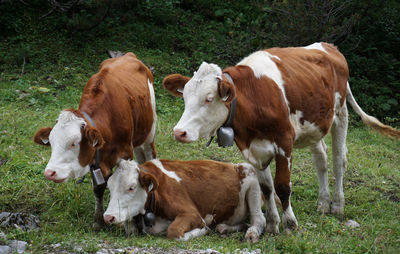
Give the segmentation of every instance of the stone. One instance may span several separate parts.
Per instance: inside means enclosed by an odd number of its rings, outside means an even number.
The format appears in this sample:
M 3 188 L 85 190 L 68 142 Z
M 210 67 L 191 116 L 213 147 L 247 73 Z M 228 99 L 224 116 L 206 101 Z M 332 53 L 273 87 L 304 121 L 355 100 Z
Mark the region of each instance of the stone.
M 12 249 L 8 246 L 0 246 L 0 254 L 10 254 L 12 253 Z
M 360 227 L 360 224 L 357 222 L 353 220 L 348 220 L 345 224 L 346 226 L 352 228 L 356 228 Z
M 25 250 L 28 243 L 24 241 L 15 240 L 11 240 L 9 244 L 9 246 L 12 250 L 13 252 L 17 251 L 19 253 L 23 253 Z

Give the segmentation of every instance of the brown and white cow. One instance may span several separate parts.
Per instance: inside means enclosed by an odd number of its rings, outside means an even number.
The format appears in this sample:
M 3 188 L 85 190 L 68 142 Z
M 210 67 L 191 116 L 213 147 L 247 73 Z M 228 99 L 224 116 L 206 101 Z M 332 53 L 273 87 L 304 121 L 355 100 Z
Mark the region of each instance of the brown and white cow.
M 95 161 L 95 151 L 100 150 L 100 168 L 105 179 L 109 177 L 112 169 L 121 158 L 132 159 L 134 151 L 136 160 L 142 162 L 155 158 L 156 154 L 154 144 L 155 128 L 156 122 L 155 99 L 153 87 L 153 77 L 149 69 L 132 53 L 128 53 L 121 57 L 108 59 L 102 62 L 99 72 L 92 76 L 85 87 L 77 110 L 72 109 L 62 110 L 53 128 L 42 128 L 38 130 L 34 137 L 35 142 L 42 145 L 50 145 L 52 151 L 50 159 L 45 169 L 44 174 L 46 178 L 57 183 L 63 182 L 70 178 L 76 178 L 81 177 L 88 173 L 90 167 Z M 95 227 L 97 228 L 103 224 L 103 196 L 106 184 L 94 186 L 96 200 L 95 219 Z
M 175 96 L 184 97 L 185 109 L 181 118 L 174 128 L 175 139 L 181 142 L 190 142 L 216 135 L 217 130 L 227 121 L 233 99 L 238 99 L 232 127 L 234 131 L 234 140 L 245 158 L 258 169 L 258 177 L 267 202 L 267 232 L 277 232 L 280 220 L 273 197 L 274 190 L 281 200 L 283 208 L 282 220 L 284 228 L 289 231 L 297 228 L 297 221 L 290 205 L 291 188 L 290 177 L 292 162 L 292 148 L 311 147 L 311 149 L 319 181 L 319 193 L 318 210 L 324 213 L 329 212 L 342 214 L 344 210 L 343 175 L 346 165 L 346 138 L 348 122 L 348 115 L 345 98 L 366 124 L 389 136 L 400 137 L 400 132 L 385 125 L 362 111 L 353 98 L 348 82 L 349 71 L 345 58 L 333 45 L 325 43 L 315 43 L 306 47 L 288 48 L 273 48 L 256 52 L 245 58 L 236 65 L 222 70 L 219 66 L 203 62 L 192 78 L 174 74 L 166 77 L 163 82 L 164 87 Z M 327 156 L 324 138 L 329 131 L 332 135 L 333 168 L 336 181 L 332 204 L 329 195 Z M 276 160 L 276 175 L 273 183 L 269 166 L 272 159 Z
M 104 219 L 107 223 L 124 224 L 128 234 L 132 231 L 133 227 L 131 223 L 134 217 L 140 214 L 145 214 L 146 209 L 155 215 L 155 225 L 143 228 L 145 232 L 151 234 L 161 234 L 166 232 L 169 238 L 181 240 L 186 240 L 206 234 L 209 226 L 216 226 L 216 230 L 220 233 L 225 233 L 241 231 L 247 228 L 245 221 L 250 214 L 250 226 L 246 232 L 245 239 L 254 242 L 258 240 L 264 229 L 266 221 L 262 211 L 262 194 L 255 169 L 249 163 L 235 164 L 206 160 L 192 161 L 159 160 L 155 159 L 139 165 L 134 161 L 121 160 L 118 167 L 107 183 L 110 190 L 110 200 L 109 205 L 104 215 Z

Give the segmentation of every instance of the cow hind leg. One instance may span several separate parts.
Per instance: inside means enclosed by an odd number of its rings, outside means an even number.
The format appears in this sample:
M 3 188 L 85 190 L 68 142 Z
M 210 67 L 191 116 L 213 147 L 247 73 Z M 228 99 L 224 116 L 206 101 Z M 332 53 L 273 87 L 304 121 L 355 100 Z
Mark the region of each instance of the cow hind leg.
M 154 134 L 152 137 L 147 139 L 143 144 L 134 148 L 134 150 L 135 160 L 140 164 L 153 159 L 156 158 L 156 153 L 154 141 Z
M 237 232 L 242 232 L 244 231 L 249 227 L 244 223 L 234 225 L 230 225 L 222 223 L 220 224 L 218 224 L 215 229 L 219 234 L 227 234 Z
M 328 179 L 328 160 L 326 152 L 326 145 L 323 139 L 317 143 L 311 146 L 310 148 L 312 152 L 312 157 L 316 170 L 319 182 L 319 191 L 318 206 L 317 210 L 322 213 L 329 213 L 330 209 L 330 199 Z
M 266 224 L 265 231 L 269 233 L 278 234 L 279 232 L 279 227 L 280 219 L 279 215 L 274 198 L 274 193 L 275 193 L 272 175 L 271 173 L 269 165 L 265 170 L 261 171 L 262 170 L 257 170 L 257 174 L 261 189 L 265 197 L 266 201 L 266 213 L 265 211 Z
M 347 151 L 346 144 L 346 139 L 348 123 L 348 113 L 346 103 L 335 112 L 335 117 L 332 126 L 331 130 L 332 138 L 332 147 L 333 169 L 336 180 L 335 186 L 335 190 L 331 209 L 331 213 L 336 214 L 344 214 L 344 203 L 343 180 L 343 176 L 347 166 L 347 160 L 346 155 Z

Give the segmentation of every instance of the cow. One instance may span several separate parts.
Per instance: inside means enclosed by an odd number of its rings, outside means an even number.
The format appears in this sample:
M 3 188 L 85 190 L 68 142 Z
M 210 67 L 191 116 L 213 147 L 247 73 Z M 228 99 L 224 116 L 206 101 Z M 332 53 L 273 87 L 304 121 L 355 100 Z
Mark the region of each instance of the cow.
M 262 194 L 254 167 L 247 163 L 235 164 L 204 160 L 190 161 L 162 160 L 154 159 L 140 165 L 134 161 L 122 160 L 108 182 L 108 187 L 110 191 L 110 201 L 104 216 L 105 223 L 123 224 L 128 235 L 138 229 L 133 223 L 138 215 L 143 215 L 147 218 L 146 213 L 151 213 L 155 216 L 153 226 L 144 226 L 143 231 L 149 234 L 162 234 L 166 233 L 168 238 L 180 240 L 186 240 L 206 234 L 210 227 L 216 226 L 216 231 L 222 234 L 246 230 L 245 239 L 256 243 L 263 231 L 266 224 L 265 218 L 262 212 Z M 250 214 L 250 228 L 244 223 Z
M 120 57 L 107 59 L 101 63 L 99 72 L 91 77 L 84 88 L 78 109 L 68 109 L 61 111 L 53 128 L 40 128 L 34 136 L 34 142 L 41 145 L 51 146 L 51 156 L 44 172 L 46 178 L 57 183 L 65 182 L 70 178 L 80 178 L 89 172 L 91 166 L 96 164 L 97 174 L 91 173 L 100 178 L 99 184 L 94 184 L 94 192 L 96 200 L 94 229 L 98 230 L 104 225 L 103 214 L 103 197 L 106 186 L 105 182 L 101 184 L 102 180 L 107 181 L 113 168 L 120 159 L 133 159 L 133 152 L 137 161 L 143 162 L 157 157 L 154 143 L 156 122 L 156 109 L 152 73 L 132 52 Z
M 191 78 L 175 73 L 164 78 L 163 85 L 171 94 L 184 98 L 185 107 L 183 114 L 173 130 L 175 140 L 185 143 L 195 141 L 201 138 L 208 138 L 224 127 L 232 128 L 235 142 L 245 158 L 257 169 L 259 182 L 266 199 L 267 232 L 278 233 L 280 220 L 274 200 L 274 191 L 279 197 L 283 207 L 282 221 L 285 231 L 290 232 L 297 228 L 298 224 L 290 203 L 291 187 L 290 177 L 292 164 L 292 148 L 310 147 L 319 182 L 318 211 L 323 213 L 344 214 L 343 175 L 347 165 L 346 155 L 347 149 L 345 144 L 348 124 L 348 114 L 346 100 L 366 124 L 386 135 L 400 138 L 399 131 L 383 124 L 375 118 L 368 115 L 358 106 L 351 92 L 348 81 L 349 71 L 345 58 L 334 45 L 321 42 L 304 47 L 272 48 L 255 52 L 246 57 L 236 65 L 223 70 L 217 65 L 203 62 Z M 332 136 L 333 171 L 336 181 L 332 204 L 328 184 L 328 163 L 324 138 L 329 132 Z M 273 181 L 269 165 L 273 158 L 276 163 L 276 174 Z

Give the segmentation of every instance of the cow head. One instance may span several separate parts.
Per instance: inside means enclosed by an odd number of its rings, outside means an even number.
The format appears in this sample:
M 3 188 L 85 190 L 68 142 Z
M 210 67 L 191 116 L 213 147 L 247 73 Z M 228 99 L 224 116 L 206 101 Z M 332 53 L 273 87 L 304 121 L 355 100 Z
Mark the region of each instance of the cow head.
M 135 161 L 121 160 L 112 176 L 108 180 L 107 184 L 110 191 L 110 201 L 106 211 L 104 214 L 104 221 L 109 224 L 111 223 L 120 224 L 131 220 L 136 215 L 145 213 L 145 206 L 148 194 L 158 188 L 158 182 L 152 174 L 143 171 L 138 168 L 138 165 Z
M 46 178 L 55 182 L 60 183 L 70 178 L 76 178 L 84 176 L 89 170 L 96 149 L 100 149 L 104 143 L 101 133 L 95 128 L 87 123 L 84 118 L 69 110 L 63 110 L 60 114 L 57 120 L 56 125 L 52 128 L 42 128 L 37 131 L 34 137 L 34 142 L 43 145 L 50 145 L 52 151 L 50 159 L 45 169 L 44 174 Z
M 228 106 L 235 97 L 235 87 L 222 76 L 222 70 L 216 65 L 203 62 L 196 73 L 195 72 L 192 78 L 186 77 L 179 74 L 173 74 L 166 77 L 163 81 L 164 86 L 172 95 L 184 97 L 185 108 L 181 118 L 174 128 L 174 135 L 175 139 L 181 142 L 192 142 L 202 138 L 207 138 L 216 134 L 217 129 L 222 126 L 227 119 L 229 114 Z

